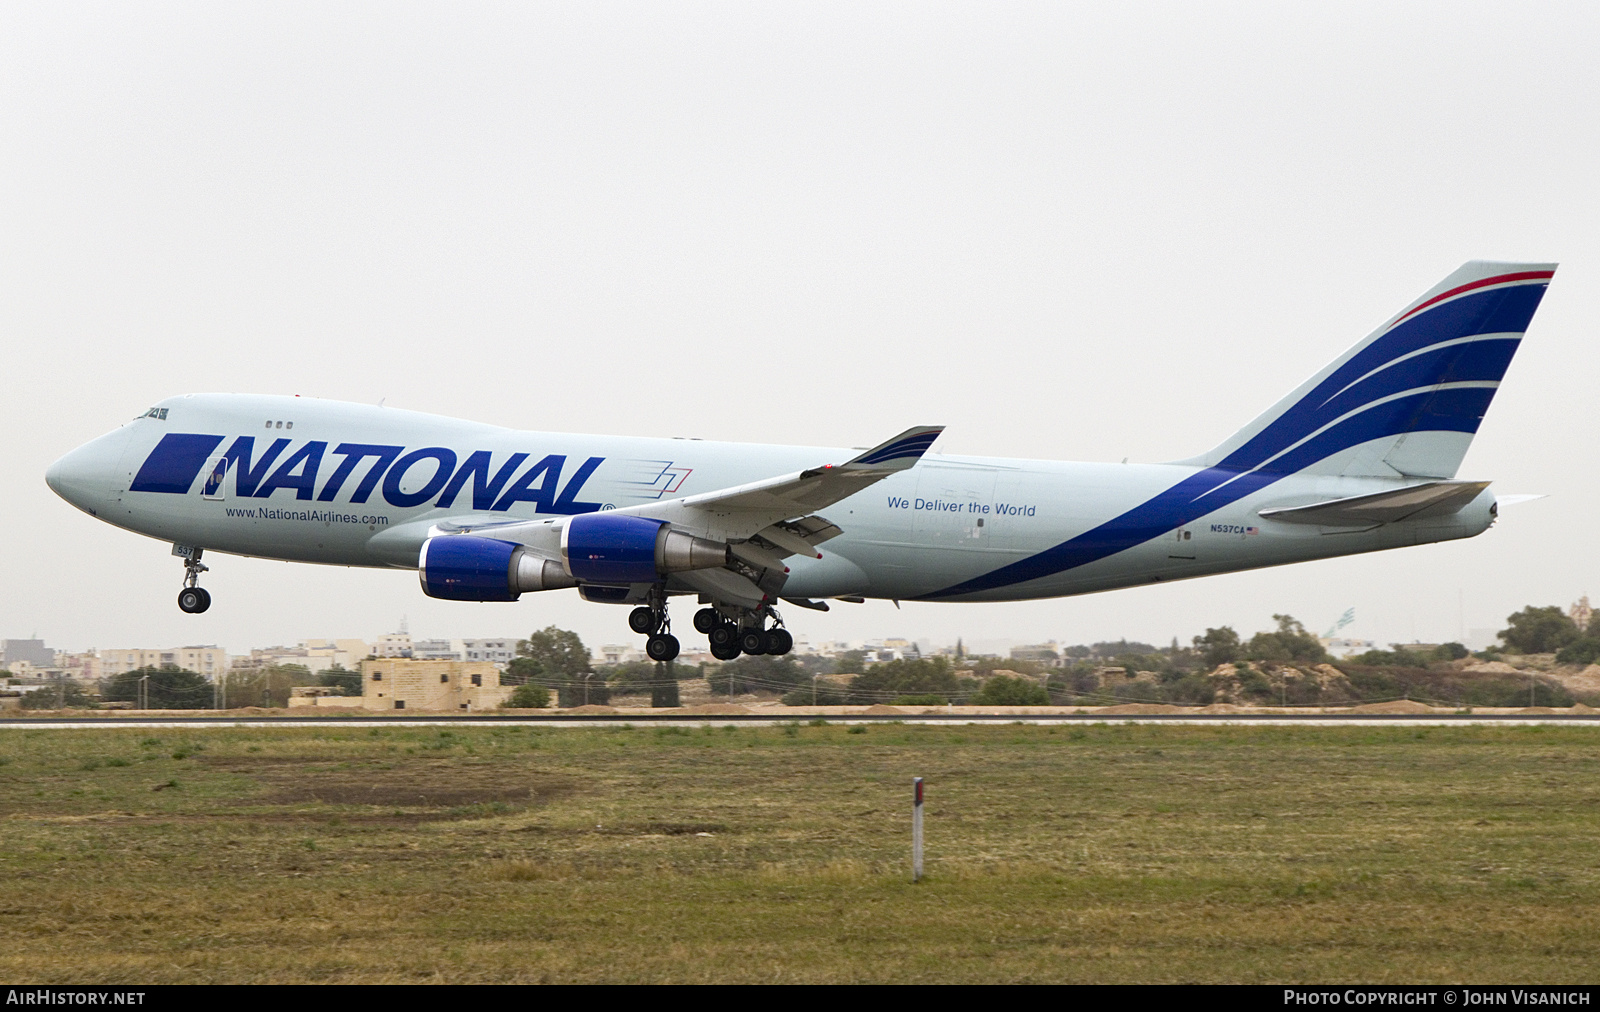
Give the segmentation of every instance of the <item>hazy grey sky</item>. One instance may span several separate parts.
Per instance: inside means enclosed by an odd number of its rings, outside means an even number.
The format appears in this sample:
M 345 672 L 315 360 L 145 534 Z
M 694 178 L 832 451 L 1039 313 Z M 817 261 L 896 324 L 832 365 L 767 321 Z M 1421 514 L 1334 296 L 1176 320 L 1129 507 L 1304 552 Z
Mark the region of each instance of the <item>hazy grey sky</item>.
M 50 4 L 0 5 L 0 324 L 6 396 L 0 633 L 76 648 L 214 642 L 234 650 L 312 636 L 377 636 L 408 614 L 415 634 L 516 635 L 555 622 L 598 642 L 629 642 L 622 612 L 559 593 L 479 606 L 426 600 L 411 574 L 212 558 L 210 613 L 179 614 L 180 567 L 163 544 L 105 526 L 55 498 L 41 477 L 50 460 L 172 394 L 196 391 L 274 392 L 387 404 L 527 428 L 865 446 L 913 423 L 946 423 L 943 450 L 1058 459 L 1171 460 L 1211 447 L 1467 258 L 1559 260 L 1563 264 L 1461 473 L 1552 498 L 1508 510 L 1496 529 L 1469 541 L 1079 598 L 1010 605 L 839 605 L 827 616 L 788 609 L 792 628 L 815 639 L 893 636 L 1079 640 L 1123 635 L 1161 642 L 1228 622 L 1248 634 L 1285 610 L 1320 628 L 1355 605 L 1355 634 L 1382 640 L 1453 637 L 1529 603 L 1563 603 L 1600 586 L 1595 564 L 1596 322 L 1600 317 L 1598 9 L 1591 3 L 1095 4 Z

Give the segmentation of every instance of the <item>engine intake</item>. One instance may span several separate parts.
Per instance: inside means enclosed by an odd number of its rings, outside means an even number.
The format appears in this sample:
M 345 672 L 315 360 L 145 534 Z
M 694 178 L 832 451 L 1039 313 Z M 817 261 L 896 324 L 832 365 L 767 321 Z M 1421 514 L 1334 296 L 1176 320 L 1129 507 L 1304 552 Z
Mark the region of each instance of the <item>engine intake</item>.
M 646 518 L 610 513 L 590 513 L 573 516 L 563 527 L 561 547 L 566 573 L 575 579 L 590 583 L 615 584 L 652 583 L 671 573 L 722 567 L 728 562 L 729 552 L 726 544 L 674 530 L 665 522 Z
M 539 557 L 520 544 L 470 535 L 448 535 L 428 539 L 422 546 L 419 563 L 419 579 L 425 593 L 431 597 L 452 600 L 487 602 L 517 600 L 521 593 L 576 586 L 576 582 L 556 561 Z

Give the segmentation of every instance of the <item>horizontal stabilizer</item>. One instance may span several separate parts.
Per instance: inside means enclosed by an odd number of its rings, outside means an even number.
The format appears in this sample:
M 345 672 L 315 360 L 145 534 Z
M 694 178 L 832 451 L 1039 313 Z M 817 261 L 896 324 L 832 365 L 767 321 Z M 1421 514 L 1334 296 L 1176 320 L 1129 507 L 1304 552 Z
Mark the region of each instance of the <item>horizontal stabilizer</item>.
M 1438 481 L 1387 491 L 1339 499 L 1304 506 L 1259 510 L 1259 516 L 1272 521 L 1342 527 L 1367 527 L 1409 519 L 1446 515 L 1458 512 L 1478 496 L 1491 483 L 1480 481 Z

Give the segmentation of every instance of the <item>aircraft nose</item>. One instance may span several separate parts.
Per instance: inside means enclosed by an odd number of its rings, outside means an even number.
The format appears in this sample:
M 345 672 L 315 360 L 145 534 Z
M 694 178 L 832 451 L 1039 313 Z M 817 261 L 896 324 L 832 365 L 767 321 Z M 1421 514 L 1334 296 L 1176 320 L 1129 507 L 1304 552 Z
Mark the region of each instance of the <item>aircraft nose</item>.
M 98 438 L 71 451 L 51 464 L 45 472 L 46 483 L 57 495 L 78 508 L 94 513 L 108 497 L 130 433 L 124 428 Z

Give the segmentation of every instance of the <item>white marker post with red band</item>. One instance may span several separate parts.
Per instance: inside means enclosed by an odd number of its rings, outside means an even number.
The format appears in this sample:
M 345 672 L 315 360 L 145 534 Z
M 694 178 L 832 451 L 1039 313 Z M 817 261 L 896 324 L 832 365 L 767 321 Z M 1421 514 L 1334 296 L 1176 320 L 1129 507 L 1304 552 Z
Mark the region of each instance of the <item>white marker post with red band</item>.
M 919 881 L 923 873 L 923 820 L 924 782 L 922 777 L 916 777 L 913 782 L 914 788 L 914 800 L 912 826 L 912 860 L 913 882 Z

